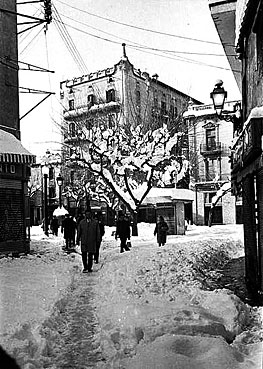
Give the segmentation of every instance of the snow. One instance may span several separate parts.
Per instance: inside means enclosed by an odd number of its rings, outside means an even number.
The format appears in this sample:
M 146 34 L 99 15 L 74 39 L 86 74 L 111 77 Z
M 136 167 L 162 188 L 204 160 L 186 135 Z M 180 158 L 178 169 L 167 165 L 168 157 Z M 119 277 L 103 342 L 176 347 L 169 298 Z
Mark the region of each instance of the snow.
M 262 355 L 260 308 L 252 308 L 229 290 L 215 288 L 221 276 L 220 271 L 228 259 L 243 257 L 243 230 L 241 225 L 232 225 L 205 227 L 190 225 L 185 236 L 169 235 L 165 247 L 158 247 L 153 232 L 155 224 L 139 223 L 139 237 L 132 237 L 132 247 L 130 252 L 119 254 L 119 242 L 113 238 L 114 227 L 107 227 L 102 243 L 100 264 L 94 266 L 94 272 L 90 275 L 82 274 L 81 257 L 78 253 L 66 254 L 62 251 L 63 240 L 62 235 L 46 237 L 40 227 L 32 227 L 32 254 L 18 258 L 5 257 L 0 259 L 1 295 L 1 317 L 0 334 L 1 344 L 12 356 L 16 356 L 17 350 L 36 342 L 42 347 L 44 338 L 40 334 L 41 324 L 52 312 L 57 302 L 66 294 L 70 294 L 70 286 L 73 278 L 81 282 L 85 278 L 90 282 L 94 292 L 93 302 L 100 328 L 100 347 L 103 353 L 104 360 L 97 364 L 97 368 L 122 368 L 133 369 L 176 368 L 260 369 Z M 21 369 L 34 368 L 27 362 L 22 360 L 20 350 Z M 255 317 L 252 325 L 251 315 Z

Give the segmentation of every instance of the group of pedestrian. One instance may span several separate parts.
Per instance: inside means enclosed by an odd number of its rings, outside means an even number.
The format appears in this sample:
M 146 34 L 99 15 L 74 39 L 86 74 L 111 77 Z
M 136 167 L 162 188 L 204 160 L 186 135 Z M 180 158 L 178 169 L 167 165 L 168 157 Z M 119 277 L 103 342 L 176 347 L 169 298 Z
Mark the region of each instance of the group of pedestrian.
M 82 258 L 83 269 L 83 273 L 87 273 L 92 272 L 93 262 L 98 263 L 102 238 L 105 233 L 105 228 L 101 212 L 93 214 L 90 209 L 84 212 L 86 213 L 78 216 L 76 222 L 73 217 L 66 213 L 65 218 L 62 222 L 61 232 L 63 233 L 66 244 L 65 249 L 68 249 L 76 245 L 80 245 Z M 130 241 L 131 236 L 130 223 L 128 218 L 123 211 L 119 211 L 116 223 L 115 239 L 120 239 L 120 253 L 126 251 L 130 251 L 131 244 Z M 159 246 L 165 246 L 167 235 L 169 228 L 163 217 L 160 215 L 153 233 L 157 236 L 157 242 Z M 57 235 L 58 223 L 56 218 L 54 216 L 52 224 L 52 229 L 55 235 Z

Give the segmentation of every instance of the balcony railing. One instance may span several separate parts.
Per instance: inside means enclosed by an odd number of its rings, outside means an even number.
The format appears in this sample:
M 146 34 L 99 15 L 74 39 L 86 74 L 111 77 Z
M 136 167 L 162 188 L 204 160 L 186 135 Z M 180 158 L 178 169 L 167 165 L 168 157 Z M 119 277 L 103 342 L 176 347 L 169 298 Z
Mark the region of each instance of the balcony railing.
M 221 142 L 216 142 L 213 144 L 200 144 L 200 151 L 201 155 L 208 155 L 221 153 L 223 149 L 223 146 Z

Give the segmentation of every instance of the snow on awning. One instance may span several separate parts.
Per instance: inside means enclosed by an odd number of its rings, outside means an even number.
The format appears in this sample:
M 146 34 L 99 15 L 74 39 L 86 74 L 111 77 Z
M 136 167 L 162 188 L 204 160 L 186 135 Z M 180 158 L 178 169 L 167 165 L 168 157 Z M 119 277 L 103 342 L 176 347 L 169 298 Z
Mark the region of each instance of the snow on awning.
M 191 190 L 186 189 L 166 188 L 152 188 L 149 193 L 144 200 L 142 204 L 144 205 L 149 204 L 166 203 L 170 203 L 173 201 L 180 201 L 185 202 L 194 201 L 194 192 Z
M 7 132 L 0 129 L 0 162 L 9 163 L 31 164 L 35 163 L 35 161 L 36 157 L 26 150 L 21 143 L 15 136 L 10 133 Z
M 60 208 L 58 208 L 53 211 L 53 216 L 63 216 L 69 213 L 68 212 L 63 206 Z

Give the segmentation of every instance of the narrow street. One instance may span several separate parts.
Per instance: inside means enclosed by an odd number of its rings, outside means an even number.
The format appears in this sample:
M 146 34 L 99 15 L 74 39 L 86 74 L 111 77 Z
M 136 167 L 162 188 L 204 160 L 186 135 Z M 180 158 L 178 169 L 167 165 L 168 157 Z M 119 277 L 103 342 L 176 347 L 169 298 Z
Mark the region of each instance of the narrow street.
M 69 254 L 62 250 L 63 238 L 52 236 L 48 239 L 32 234 L 32 255 L 21 258 L 0 258 L 1 271 L 6 273 L 11 267 L 16 279 L 26 270 L 31 274 L 31 292 L 28 285 L 18 283 L 17 289 L 26 292 L 31 308 L 23 304 L 20 313 L 15 307 L 15 286 L 11 294 L 3 294 L 5 300 L 9 300 L 9 316 L 14 311 L 18 320 L 21 313 L 21 325 L 14 325 L 13 320 L 0 330 L 1 341 L 8 353 L 16 359 L 22 369 L 53 369 L 116 368 L 129 369 L 168 368 L 185 369 L 190 367 L 206 369 L 213 361 L 213 368 L 260 369 L 262 337 L 260 308 L 248 306 L 244 277 L 243 253 L 240 230 L 233 227 L 192 227 L 185 236 L 169 236 L 166 247 L 158 248 L 150 225 L 145 224 L 138 238 L 133 238 L 131 251 L 120 255 L 118 245 L 111 235 L 112 230 L 108 228 L 103 242 L 100 263 L 94 266 L 92 274 L 83 274 L 79 251 Z M 32 281 L 36 276 L 36 268 L 41 272 L 37 296 Z M 35 309 L 39 312 L 37 318 L 29 313 Z M 41 302 L 40 290 L 46 298 Z M 182 351 L 187 343 L 190 351 Z M 28 308 L 26 319 L 22 313 Z M 53 274 L 50 285 L 47 278 Z M 56 280 L 56 289 L 50 290 Z
M 92 368 L 103 359 L 100 351 L 98 322 L 95 313 L 93 303 L 93 297 L 96 277 L 78 274 L 70 287 L 69 294 L 57 304 L 50 318 L 45 321 L 41 330 L 41 334 L 46 338 L 46 347 L 42 355 L 41 363 L 37 364 L 41 368 L 49 367 L 56 368 L 74 368 L 78 369 L 85 368 Z

